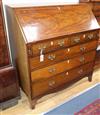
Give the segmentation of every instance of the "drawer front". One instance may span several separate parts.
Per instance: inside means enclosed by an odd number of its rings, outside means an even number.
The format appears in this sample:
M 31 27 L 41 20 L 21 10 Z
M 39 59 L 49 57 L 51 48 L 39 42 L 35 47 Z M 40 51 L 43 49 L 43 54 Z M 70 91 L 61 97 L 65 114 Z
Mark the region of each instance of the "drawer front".
M 79 56 L 65 61 L 55 64 L 51 66 L 46 67 L 38 70 L 34 71 L 31 72 L 31 77 L 32 81 L 38 80 L 41 79 L 50 77 L 65 71 L 79 66 L 88 62 L 93 61 L 95 57 L 95 53 L 97 52 L 93 51 L 88 53 L 87 53 L 83 55 L 79 55 Z
M 32 86 L 32 93 L 33 97 L 40 95 L 45 93 L 51 89 L 55 88 L 63 84 L 71 81 L 81 76 L 83 76 L 88 73 L 92 71 L 93 67 L 93 62 L 91 63 L 89 63 L 82 66 L 78 68 L 73 69 L 69 71 L 67 71 L 61 74 L 54 76 L 52 78 L 44 79 L 40 80 L 42 81 L 35 82 Z
M 73 35 L 69 36 L 68 36 L 65 38 L 61 37 L 60 39 L 52 40 L 44 41 L 33 44 L 27 44 L 28 54 L 29 57 L 33 57 L 43 54 L 53 51 L 59 49 L 66 47 L 73 46 L 73 45 L 82 43 L 86 41 L 92 40 L 93 39 L 97 39 L 98 37 L 98 31 L 94 31 L 90 32 L 87 32 Z
M 28 52 L 29 50 L 28 54 L 32 57 L 36 57 L 34 56 L 40 55 L 41 51 L 43 53 L 45 53 L 58 49 L 65 47 L 71 46 L 70 45 L 70 39 L 66 38 L 68 37 L 64 38 L 62 36 L 62 38 L 54 40 L 50 40 L 41 42 L 39 43 L 35 43 L 34 45 L 30 46 L 28 46 Z
M 73 57 L 77 55 L 78 53 L 82 53 L 87 52 L 91 50 L 96 49 L 97 45 L 97 40 L 93 41 L 91 41 L 87 43 L 85 43 L 81 45 L 74 46 L 69 48 L 64 49 L 52 52 L 52 53 L 45 54 L 44 57 L 44 59 L 41 63 L 40 59 L 41 57 L 40 56 L 32 58 L 29 59 L 30 63 L 30 68 L 31 70 L 36 69 L 42 68 L 42 67 L 51 65 L 56 63 L 62 60 L 68 59 Z M 64 55 L 61 55 L 62 54 Z
M 97 39 L 98 38 L 98 34 L 97 31 L 92 31 L 94 32 L 88 32 L 83 34 L 83 33 L 77 36 L 77 34 L 75 37 L 75 34 L 72 38 L 71 36 L 71 45 L 74 45 L 82 43 L 86 41 L 91 41 L 89 40 Z

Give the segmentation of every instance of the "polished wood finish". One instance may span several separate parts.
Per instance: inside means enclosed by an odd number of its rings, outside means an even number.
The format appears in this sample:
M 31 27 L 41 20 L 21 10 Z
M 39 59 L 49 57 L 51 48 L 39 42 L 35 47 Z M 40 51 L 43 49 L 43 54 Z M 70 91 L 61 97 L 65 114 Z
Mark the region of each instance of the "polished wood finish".
M 23 38 L 23 34 L 21 32 L 19 28 L 20 28 L 18 24 L 16 23 L 14 23 L 15 26 L 17 31 L 14 31 L 14 35 L 19 39 L 15 39 L 15 43 L 16 47 L 17 57 L 16 62 L 18 67 L 19 75 L 22 77 L 19 78 L 21 82 L 21 86 L 22 88 L 30 98 L 32 97 L 30 97 L 31 95 L 30 80 L 28 67 L 27 64 L 28 66 L 28 61 L 27 56 L 28 58 L 27 53 L 27 49 Z
M 10 57 L 10 51 L 9 53 L 8 43 L 5 32 L 4 27 L 4 23 L 2 9 L 2 1 L 0 0 L 0 109 L 5 109 L 15 104 L 16 103 L 12 104 L 11 105 L 12 101 L 15 101 L 17 103 L 18 101 L 19 96 L 20 98 L 19 90 L 18 81 L 16 68 L 12 65 Z
M 12 26 L 13 24 L 12 30 L 14 33 L 14 40 L 16 45 L 16 49 L 17 55 L 16 54 L 17 63 L 20 75 L 21 83 L 23 89 L 28 96 L 31 107 L 32 108 L 34 108 L 36 103 L 37 99 L 48 93 L 56 91 L 63 88 L 64 86 L 74 82 L 81 79 L 87 75 L 89 81 L 93 80 L 92 79 L 92 76 L 95 58 L 98 38 L 99 38 L 99 26 L 93 14 L 89 5 L 85 4 L 76 4 L 78 5 L 56 6 L 37 7 L 15 8 L 9 8 L 8 6 L 9 11 L 9 15 L 11 18 Z M 13 31 L 16 30 L 18 31 Z M 68 75 L 68 80 L 67 78 Z
M 47 39 L 54 38 L 59 36 L 63 36 L 67 34 L 68 35 L 80 32 L 85 31 L 93 30 L 94 29 L 98 29 L 99 27 L 99 26 L 91 10 L 90 11 L 90 6 L 86 4 L 82 5 L 68 5 L 67 7 L 65 6 L 59 6 L 35 7 L 35 9 L 30 7 L 31 8 L 22 8 L 16 9 L 15 7 L 14 11 L 17 16 L 17 20 L 20 21 L 21 26 L 24 34 L 25 34 L 25 38 L 24 38 L 26 43 L 34 42 L 35 44 L 38 40 L 39 42 Z M 89 18 L 93 18 L 95 25 L 93 25 L 92 20 Z M 80 15 L 83 13 L 85 15 Z M 65 12 L 67 11 L 68 13 Z M 77 16 L 78 13 L 78 18 Z M 77 28 L 76 26 L 77 23 Z M 64 14 L 64 18 L 63 16 Z
M 90 51 L 97 48 L 97 40 L 92 40 L 94 41 L 91 41 L 88 43 L 81 44 L 76 46 L 74 46 L 70 48 L 66 48 L 59 50 L 55 51 L 45 54 L 45 58 L 43 62 L 40 62 L 40 57 L 38 56 L 30 58 L 29 57 L 30 69 L 33 70 L 38 69 L 43 67 L 43 66 L 47 67 L 46 66 L 54 64 L 61 61 L 59 60 L 63 60 L 62 61 L 73 57 L 78 55 L 79 53 L 82 54 L 86 52 Z M 61 55 L 62 54 L 64 55 Z
M 29 44 L 28 47 L 29 51 L 28 54 L 30 57 L 34 57 L 38 55 L 40 55 L 40 50 L 43 49 L 44 51 L 43 52 L 44 54 L 55 50 L 71 46 L 81 43 L 83 43 L 92 39 L 93 39 L 93 40 L 98 38 L 98 34 L 97 31 L 92 31 L 92 33 L 88 32 L 77 34 L 71 35 L 69 40 L 67 37 L 70 37 L 68 36 L 60 37 L 59 39 L 59 37 L 53 40 L 48 40 L 47 42 L 47 40 L 40 43 L 40 42 L 33 44 Z M 88 37 L 92 36 L 91 37 L 91 38 Z
M 34 71 L 31 72 L 31 77 L 32 81 L 36 81 L 37 80 L 46 78 L 51 77 L 55 75 L 71 69 L 77 67 L 81 65 L 89 62 L 94 60 L 95 55 L 95 51 L 91 52 L 88 53 L 83 55 L 79 55 L 79 56 L 74 58 L 73 60 L 73 58 L 59 63 L 55 64 L 51 66 L 49 66 L 45 68 L 44 68 Z
M 92 71 L 93 63 L 90 62 L 90 63 L 84 65 L 68 71 L 66 71 L 62 73 L 52 77 L 52 78 L 45 79 L 41 79 L 40 81 L 33 83 L 32 89 L 33 91 L 33 98 L 37 96 L 45 93 L 50 90 L 54 88 L 56 88 L 56 87 L 68 82 L 72 81 L 72 80 L 84 75 L 87 74 L 87 73 Z
M 5 66 L 9 64 L 10 64 L 9 52 L 8 49 L 7 42 L 4 32 L 3 21 L 2 16 L 1 5 L 0 7 L 0 67 Z
M 33 44 L 34 45 L 29 44 L 28 46 L 29 52 L 28 52 L 30 57 L 34 57 L 38 55 L 40 55 L 40 51 L 42 47 L 45 49 L 43 53 L 45 53 L 59 49 L 62 47 L 62 48 L 65 47 L 69 47 L 70 45 L 70 41 L 67 37 L 63 37 L 63 40 L 62 37 L 58 37 L 60 38 L 57 38 L 53 40 L 44 41 L 40 43 L 40 42 Z
M 18 92 L 19 88 L 18 83 L 16 82 L 18 82 L 16 70 L 14 67 L 10 66 L 8 66 L 8 67 L 0 69 L 0 103 L 4 102 L 16 97 L 16 95 L 19 95 L 19 90 Z

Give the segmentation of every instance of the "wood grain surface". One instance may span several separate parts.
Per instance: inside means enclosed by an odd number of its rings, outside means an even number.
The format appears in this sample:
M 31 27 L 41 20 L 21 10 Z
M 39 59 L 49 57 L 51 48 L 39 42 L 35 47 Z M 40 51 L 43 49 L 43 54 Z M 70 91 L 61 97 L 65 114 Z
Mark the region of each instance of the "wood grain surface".
M 5 66 L 9 64 L 10 64 L 9 50 L 8 49 L 7 41 L 4 30 L 3 21 L 2 15 L 1 6 L 0 7 L 0 67 Z
M 51 89 L 52 89 L 64 84 L 64 83 L 68 83 L 68 82 L 72 81 L 72 80 L 84 75 L 89 72 L 92 71 L 93 63 L 90 63 L 86 64 L 80 67 L 73 69 L 69 71 L 64 72 L 52 77 L 52 78 L 45 79 L 41 79 L 41 81 L 35 82 L 32 87 L 32 93 L 33 97 L 39 96 L 40 95 L 50 90 Z
M 9 100 L 18 96 L 19 96 L 19 91 L 18 80 L 16 70 L 13 66 L 8 66 L 8 67 L 0 69 L 0 103 L 3 102 L 5 102 Z
M 93 14 L 89 5 L 83 4 L 82 5 L 78 5 L 60 6 L 55 6 L 39 7 L 21 8 L 15 8 L 14 11 L 15 14 L 17 19 L 20 24 L 25 35 L 25 38 L 27 43 L 32 42 L 41 41 L 46 39 L 50 39 L 50 38 L 54 39 L 54 37 L 62 36 L 67 34 L 68 35 L 75 33 L 96 29 L 100 28 Z
M 95 57 L 96 53 L 97 41 L 99 37 L 99 26 L 91 10 L 91 7 L 87 4 L 75 4 L 77 5 L 55 6 L 51 6 L 31 7 L 13 8 L 9 10 L 11 16 L 11 20 L 13 28 L 14 34 L 15 32 L 14 37 L 17 48 L 16 47 L 17 53 L 17 62 L 20 75 L 21 83 L 23 89 L 28 96 L 30 102 L 31 108 L 34 108 L 36 103 L 39 98 L 46 94 L 60 90 L 60 89 L 67 85 L 79 80 L 87 75 L 88 76 L 88 80 L 91 81 L 92 80 L 92 76 L 94 64 Z M 62 74 L 66 72 L 66 76 L 67 75 L 71 76 L 67 79 L 58 76 L 62 75 L 65 76 L 65 74 Z M 85 64 L 90 64 L 86 67 Z M 62 87 L 58 86 L 63 85 Z M 41 62 L 41 58 L 42 56 L 42 60 Z M 70 74 L 68 72 L 72 72 Z
M 61 73 L 67 70 L 69 70 L 73 68 L 77 67 L 86 63 L 93 61 L 95 57 L 95 53 L 96 55 L 95 51 L 94 51 L 87 53 L 83 55 L 80 55 L 74 58 L 67 60 L 61 62 L 47 67 L 41 69 L 35 70 L 37 71 L 32 71 L 31 74 L 31 78 L 33 82 L 37 80 L 50 77 L 55 75 L 59 73 Z
M 44 61 L 42 62 L 40 62 L 40 56 L 36 56 L 36 57 L 29 58 L 29 63 L 31 71 L 36 69 L 40 69 L 40 68 L 48 66 L 64 60 L 69 59 L 78 55 L 79 53 L 82 54 L 97 48 L 97 40 L 93 41 L 90 41 L 90 42 L 75 46 L 71 47 L 58 50 L 45 54 L 44 55 Z M 64 55 L 61 55 L 62 54 Z

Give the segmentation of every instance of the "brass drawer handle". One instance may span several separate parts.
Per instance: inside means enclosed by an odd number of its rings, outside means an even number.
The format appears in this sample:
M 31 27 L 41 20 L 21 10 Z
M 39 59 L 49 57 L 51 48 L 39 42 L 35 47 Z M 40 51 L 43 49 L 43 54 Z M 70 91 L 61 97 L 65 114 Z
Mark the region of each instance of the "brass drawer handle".
M 78 38 L 74 38 L 74 42 L 77 43 L 78 43 L 80 42 L 80 38 L 76 37 Z
M 65 41 L 64 40 L 60 40 L 59 42 L 58 40 L 58 45 L 62 47 L 63 46 L 64 46 Z
M 47 70 L 51 73 L 53 73 L 57 70 L 54 68 L 50 68 Z
M 38 49 L 40 50 L 44 50 L 46 47 L 47 46 L 42 44 L 40 45 L 39 45 Z
M 51 87 L 55 85 L 56 82 L 54 81 L 50 81 L 49 83 L 49 87 L 50 85 Z
M 50 60 L 54 60 L 56 58 L 55 54 L 52 54 L 48 56 L 49 61 Z
M 85 58 L 84 57 L 80 57 L 79 61 L 80 59 L 80 62 L 84 62 L 85 60 Z
M 84 52 L 86 48 L 84 47 L 80 47 L 80 51 Z
M 38 46 L 40 47 L 38 48 L 40 51 L 40 62 L 43 62 L 44 60 L 44 51 L 46 47 L 47 46 L 42 44 Z
M 77 72 L 80 74 L 84 73 L 83 72 L 83 69 L 81 69 Z
M 89 40 L 93 39 L 94 35 L 94 33 L 93 35 L 92 33 L 88 35 L 88 39 L 91 39 Z

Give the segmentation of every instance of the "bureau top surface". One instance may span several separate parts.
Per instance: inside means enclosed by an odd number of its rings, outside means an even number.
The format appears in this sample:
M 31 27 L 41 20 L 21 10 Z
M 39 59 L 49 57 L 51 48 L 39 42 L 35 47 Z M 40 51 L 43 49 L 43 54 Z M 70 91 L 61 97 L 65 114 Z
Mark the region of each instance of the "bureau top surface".
M 52 39 L 56 37 L 73 34 L 76 33 L 86 31 L 97 29 L 99 29 L 99 26 L 93 14 L 89 5 L 85 4 L 76 4 L 76 5 L 52 6 L 33 7 L 15 8 L 13 10 L 19 24 L 25 36 L 25 39 L 27 43 L 40 41 L 43 40 L 52 38 Z

